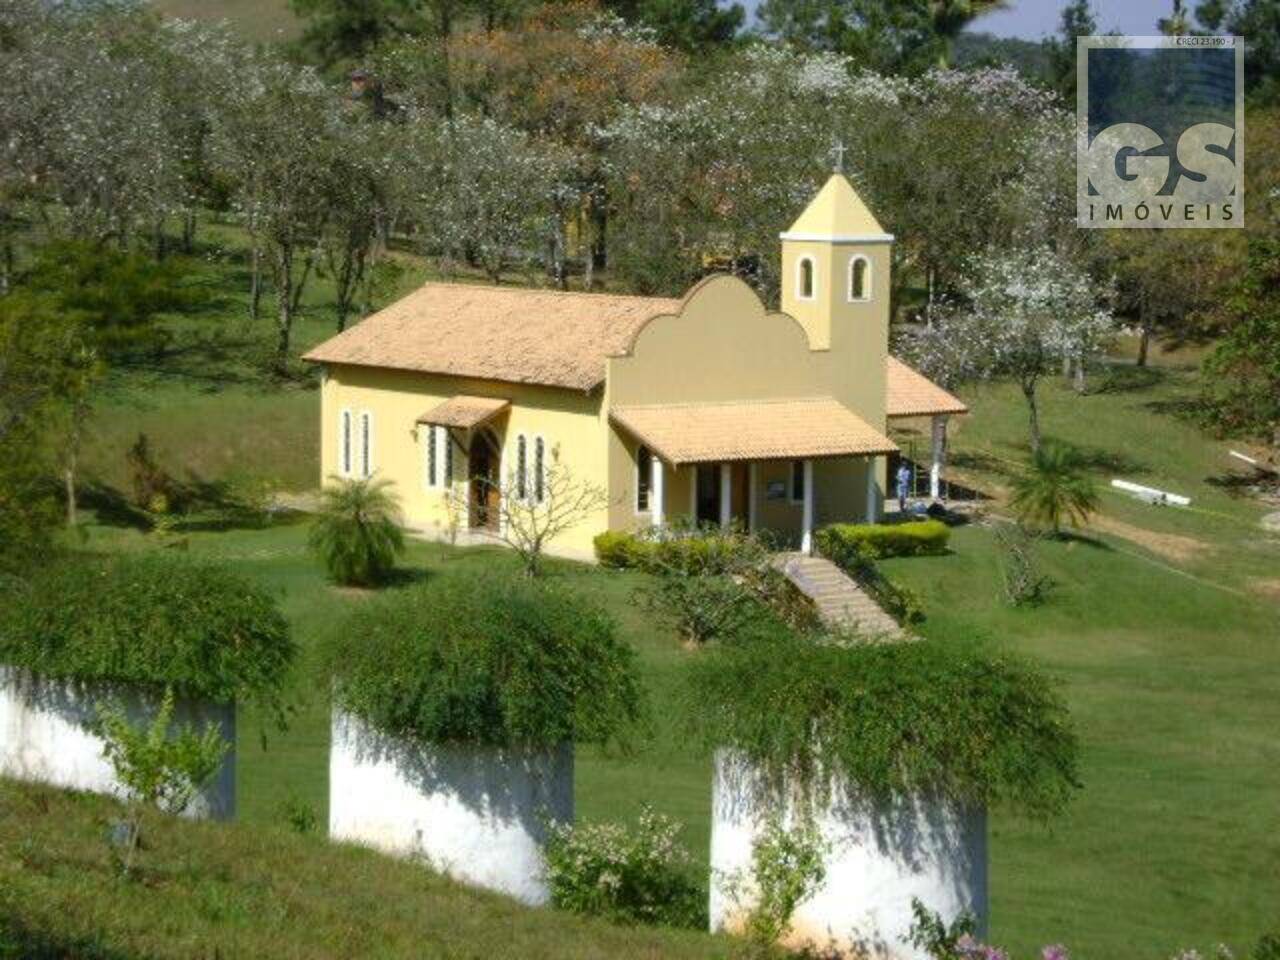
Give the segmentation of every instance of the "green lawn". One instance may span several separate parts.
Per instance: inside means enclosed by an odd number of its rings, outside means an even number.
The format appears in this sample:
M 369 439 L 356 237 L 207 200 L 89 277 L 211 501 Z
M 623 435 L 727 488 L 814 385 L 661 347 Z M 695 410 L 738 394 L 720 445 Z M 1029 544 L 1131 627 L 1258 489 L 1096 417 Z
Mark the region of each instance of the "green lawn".
M 1257 523 L 1265 507 L 1233 494 L 1227 447 L 1175 416 L 1195 390 L 1195 372 L 1171 364 L 1146 375 L 1123 371 L 1098 381 L 1084 398 L 1049 381 L 1042 397 L 1046 432 L 1081 444 L 1091 455 L 1103 483 L 1118 475 L 1192 496 L 1188 510 L 1154 508 L 1106 491 L 1103 516 L 1090 538 L 1038 546 L 1056 586 L 1046 607 L 1018 612 L 1002 606 L 992 530 L 979 524 L 957 530 L 949 557 L 889 561 L 888 572 L 919 589 L 928 606 L 923 632 L 943 639 L 975 632 L 1041 662 L 1061 680 L 1082 734 L 1084 789 L 1067 818 L 1043 828 L 996 815 L 991 819 L 993 939 L 1028 957 L 1044 942 L 1066 942 L 1077 957 L 1166 956 L 1178 947 L 1225 940 L 1243 949 L 1267 929 L 1280 929 L 1280 839 L 1273 828 L 1280 779 L 1280 600 L 1268 592 L 1280 577 L 1280 542 L 1266 539 Z M 124 451 L 140 430 L 149 434 L 166 468 L 211 479 L 249 475 L 288 490 L 315 486 L 318 400 L 312 381 L 273 385 L 261 371 L 271 337 L 270 302 L 256 326 L 245 321 L 242 245 L 234 230 L 217 228 L 203 258 L 221 299 L 200 315 L 179 320 L 170 353 L 117 375 L 92 420 L 85 472 L 111 486 L 125 486 Z M 653 736 L 628 756 L 579 755 L 578 812 L 585 818 L 629 817 L 645 802 L 686 822 L 690 847 L 707 855 L 710 761 L 689 746 L 676 698 L 685 651 L 629 602 L 637 577 L 558 563 L 552 573 L 599 597 L 617 614 L 624 636 L 636 646 L 653 701 Z M 250 824 L 280 824 L 285 801 L 306 802 L 323 818 L 327 787 L 327 683 L 304 658 L 295 689 L 299 708 L 290 731 L 258 744 L 255 718 L 246 716 L 239 758 L 241 811 Z M 305 549 L 305 527 L 287 524 L 261 530 L 191 533 L 191 553 L 223 558 L 278 593 L 305 653 L 362 598 L 330 589 Z M 996 493 L 1026 454 L 1025 412 L 1015 389 L 998 384 L 969 394 L 973 415 L 957 425 L 952 449 L 959 477 Z M 414 544 L 405 563 L 435 576 L 454 568 L 512 563 L 504 552 Z M 323 282 L 310 291 L 296 336 L 300 350 L 333 330 Z M 86 546 L 115 550 L 147 547 L 151 539 L 133 528 L 97 523 L 86 527 Z M 406 287 L 430 275 L 425 265 L 407 259 Z

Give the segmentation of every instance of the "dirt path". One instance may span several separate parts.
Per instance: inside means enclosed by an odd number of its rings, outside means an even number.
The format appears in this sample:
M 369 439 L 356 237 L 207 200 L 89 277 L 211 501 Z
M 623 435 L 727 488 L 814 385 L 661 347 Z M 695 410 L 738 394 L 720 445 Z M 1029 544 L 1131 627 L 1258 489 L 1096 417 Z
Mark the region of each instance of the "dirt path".
M 1183 563 L 1196 559 L 1206 552 L 1213 551 L 1213 545 L 1204 541 L 1182 535 L 1154 532 L 1102 514 L 1094 514 L 1088 523 L 1093 529 L 1122 538 L 1145 548 L 1158 555 L 1175 562 Z

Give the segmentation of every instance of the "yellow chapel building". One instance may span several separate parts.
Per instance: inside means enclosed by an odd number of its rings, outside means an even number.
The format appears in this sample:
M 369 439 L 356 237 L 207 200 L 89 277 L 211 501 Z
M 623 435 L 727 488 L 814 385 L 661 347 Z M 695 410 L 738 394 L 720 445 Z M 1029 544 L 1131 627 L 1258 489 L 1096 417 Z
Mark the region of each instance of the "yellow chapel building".
M 393 482 L 409 527 L 427 536 L 446 536 L 451 526 L 482 534 L 502 521 L 502 494 L 538 505 L 547 494 L 548 471 L 556 470 L 607 492 L 602 504 L 547 548 L 562 555 L 589 558 L 597 533 L 671 523 L 676 517 L 769 532 L 803 551 L 812 550 L 814 530 L 830 522 L 875 521 L 889 489 L 885 459 L 899 450 L 887 434 L 894 419 L 932 417 L 932 496 L 937 497 L 948 416 L 967 412 L 964 403 L 888 353 L 892 236 L 886 233 L 843 175 L 833 175 L 781 239 L 781 312 L 770 312 L 748 284 L 729 275 L 708 276 L 678 300 L 432 282 L 316 347 L 303 358 L 321 365 L 321 479 L 377 476 Z

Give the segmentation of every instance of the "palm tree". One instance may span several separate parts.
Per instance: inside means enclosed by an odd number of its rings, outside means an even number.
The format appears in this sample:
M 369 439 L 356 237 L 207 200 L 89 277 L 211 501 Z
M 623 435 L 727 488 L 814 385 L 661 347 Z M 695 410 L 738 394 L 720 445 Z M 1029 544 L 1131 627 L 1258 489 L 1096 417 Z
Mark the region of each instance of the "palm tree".
M 310 534 L 309 544 L 320 556 L 331 578 L 339 584 L 354 586 L 373 586 L 385 581 L 393 568 L 396 558 L 405 548 L 398 497 L 390 488 L 392 482 L 384 479 L 347 480 L 334 476 L 326 488 Z
M 1064 519 L 1074 527 L 1080 526 L 1099 507 L 1098 495 L 1092 478 L 1086 473 L 1082 458 L 1075 449 L 1059 441 L 1045 440 L 1033 455 L 1027 471 L 1015 481 L 1011 504 L 1021 524 L 1048 530 L 1055 536 L 1059 536 Z
M 933 33 L 941 42 L 938 60 L 938 66 L 945 69 L 950 66 L 954 40 L 974 20 L 988 13 L 1008 8 L 1009 4 L 1008 0 L 928 0 L 928 13 Z

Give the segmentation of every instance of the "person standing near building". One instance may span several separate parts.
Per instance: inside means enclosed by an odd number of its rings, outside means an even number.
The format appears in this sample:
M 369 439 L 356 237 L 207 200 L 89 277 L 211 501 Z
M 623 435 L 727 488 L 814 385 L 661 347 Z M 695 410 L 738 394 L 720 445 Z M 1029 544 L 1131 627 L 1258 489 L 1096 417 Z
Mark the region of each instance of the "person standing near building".
M 911 488 L 912 472 L 907 462 L 902 460 L 896 474 L 896 490 L 900 511 L 905 513 L 907 509 L 907 501 Z

